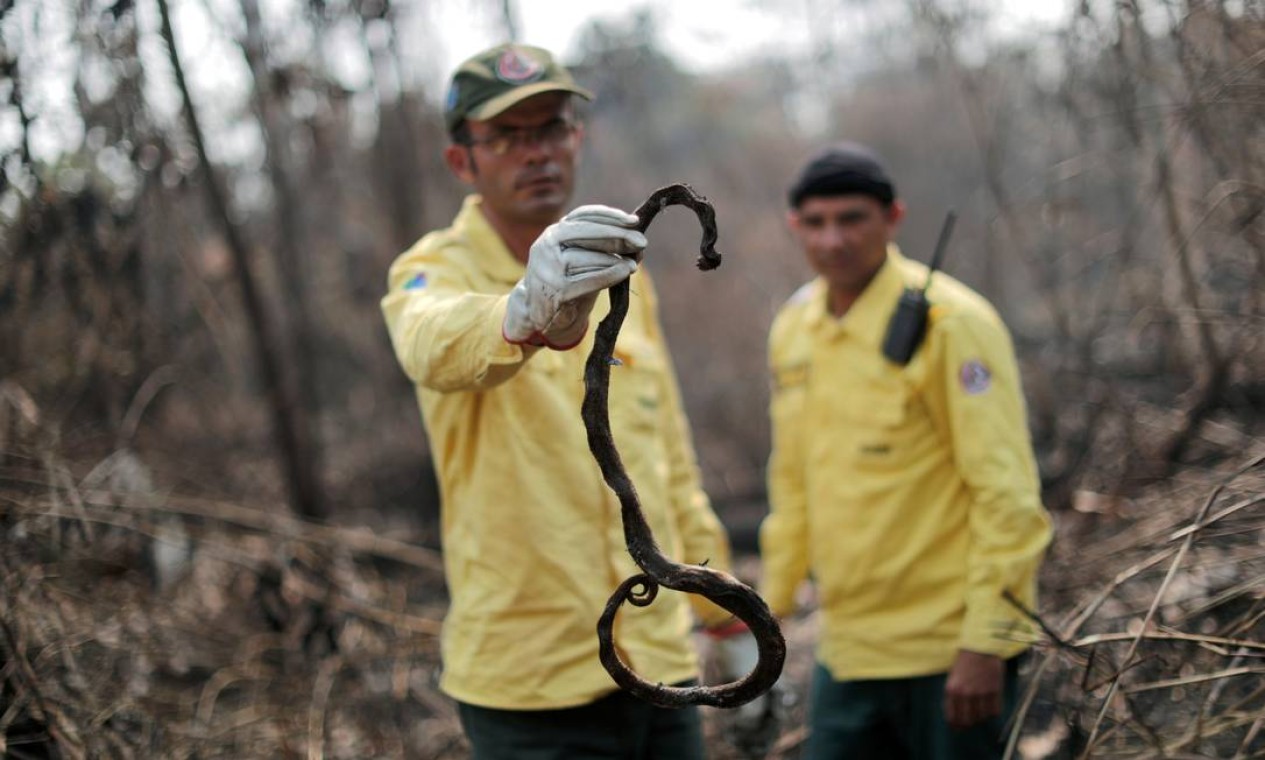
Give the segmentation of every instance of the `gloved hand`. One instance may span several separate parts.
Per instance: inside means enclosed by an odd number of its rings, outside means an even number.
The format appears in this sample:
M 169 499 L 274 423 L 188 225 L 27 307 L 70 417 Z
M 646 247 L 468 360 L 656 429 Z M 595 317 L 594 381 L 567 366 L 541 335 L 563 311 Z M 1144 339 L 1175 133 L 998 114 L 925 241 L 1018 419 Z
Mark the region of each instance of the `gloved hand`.
M 786 699 L 780 679 L 769 692 L 741 706 L 725 712 L 723 717 L 724 731 L 727 740 L 748 758 L 764 758 L 779 737 Z M 720 675 L 726 682 L 736 681 L 751 672 L 757 665 L 759 656 L 757 643 L 753 634 L 740 622 L 735 633 L 732 628 L 711 633 L 713 657 Z
M 638 221 L 636 216 L 614 208 L 598 205 L 586 205 L 575 209 L 546 229 L 530 248 L 526 274 L 511 291 L 502 333 L 510 343 L 537 345 L 564 351 L 578 344 L 587 330 L 588 316 L 600 291 L 627 279 L 637 268 L 640 255 L 647 243 L 643 234 L 631 228 Z

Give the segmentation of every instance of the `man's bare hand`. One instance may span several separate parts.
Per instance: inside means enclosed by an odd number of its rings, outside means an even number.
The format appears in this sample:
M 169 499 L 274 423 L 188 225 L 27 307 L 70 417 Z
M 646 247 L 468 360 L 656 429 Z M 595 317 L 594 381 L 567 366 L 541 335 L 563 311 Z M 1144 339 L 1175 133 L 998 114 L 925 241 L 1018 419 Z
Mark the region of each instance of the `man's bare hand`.
M 956 730 L 965 729 L 1001 713 L 1004 675 L 1004 661 L 996 656 L 960 650 L 948 676 L 945 691 L 945 714 L 949 726 Z

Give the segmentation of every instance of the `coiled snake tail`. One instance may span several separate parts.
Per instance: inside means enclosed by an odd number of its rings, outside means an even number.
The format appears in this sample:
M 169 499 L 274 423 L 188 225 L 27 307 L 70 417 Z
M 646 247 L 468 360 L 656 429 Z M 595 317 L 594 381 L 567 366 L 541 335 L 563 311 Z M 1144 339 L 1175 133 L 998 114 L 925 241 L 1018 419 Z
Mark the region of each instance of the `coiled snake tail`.
M 786 653 L 782 631 L 766 603 L 749 587 L 722 570 L 674 562 L 660 551 L 642 511 L 635 488 L 625 470 L 611 434 L 608 411 L 609 380 L 616 341 L 629 305 L 629 284 L 627 280 L 609 289 L 610 311 L 598 327 L 585 370 L 585 394 L 581 414 L 587 431 L 590 448 L 608 485 L 619 497 L 627 550 L 643 572 L 624 581 L 611 596 L 597 624 L 601 663 L 621 688 L 648 702 L 663 707 L 679 707 L 691 704 L 725 707 L 741 706 L 767 692 L 780 677 Z M 760 660 L 752 672 L 738 681 L 718 686 L 675 687 L 652 683 L 639 676 L 620 659 L 612 632 L 617 609 L 626 601 L 637 607 L 652 604 L 660 586 L 680 592 L 702 595 L 744 621 L 756 638 Z M 685 205 L 696 213 L 703 229 L 698 265 L 701 270 L 715 269 L 722 259 L 715 249 L 717 230 L 712 205 L 686 185 L 674 184 L 658 190 L 634 212 L 639 220 L 637 230 L 644 232 L 658 213 L 669 205 Z

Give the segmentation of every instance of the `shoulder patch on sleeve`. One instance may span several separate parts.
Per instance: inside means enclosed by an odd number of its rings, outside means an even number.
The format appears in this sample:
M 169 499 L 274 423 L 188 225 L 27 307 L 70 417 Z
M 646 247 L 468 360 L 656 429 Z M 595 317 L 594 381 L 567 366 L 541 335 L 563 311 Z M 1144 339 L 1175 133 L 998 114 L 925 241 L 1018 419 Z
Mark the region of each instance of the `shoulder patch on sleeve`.
M 964 392 L 970 395 L 978 395 L 988 391 L 991 386 L 991 373 L 984 363 L 977 359 L 970 359 L 963 363 L 959 372 L 959 380 Z
M 404 284 L 403 289 L 406 290 L 417 290 L 426 287 L 427 283 L 427 275 L 423 272 L 418 272 Z

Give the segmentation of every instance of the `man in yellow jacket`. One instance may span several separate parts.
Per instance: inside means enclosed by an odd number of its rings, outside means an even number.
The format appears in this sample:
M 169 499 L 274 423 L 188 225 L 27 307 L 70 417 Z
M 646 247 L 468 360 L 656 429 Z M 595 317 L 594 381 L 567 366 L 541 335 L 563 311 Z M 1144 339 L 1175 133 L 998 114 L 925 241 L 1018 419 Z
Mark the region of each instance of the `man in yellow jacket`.
M 776 615 L 791 614 L 802 582 L 811 575 L 820 609 L 820 631 L 811 697 L 808 759 L 1000 758 L 1004 723 L 1015 695 L 1017 660 L 1031 626 L 1007 596 L 1033 606 L 1037 568 L 1051 532 L 1042 504 L 1016 362 L 1008 331 L 985 299 L 945 274 L 935 274 L 928 295 L 931 307 L 924 340 L 906 366 L 887 360 L 880 347 L 902 291 L 925 283 L 927 267 L 904 258 L 892 241 L 905 209 L 876 153 L 856 143 L 841 143 L 818 153 L 805 166 L 790 189 L 788 224 L 818 277 L 795 293 L 775 318 L 770 337 L 773 443 L 769 467 L 770 513 L 761 526 L 762 592 Z
M 503 45 L 469 58 L 452 76 L 445 109 L 451 141 L 443 156 L 454 175 L 473 189 L 450 227 L 429 233 L 394 262 L 382 306 L 397 357 L 416 389 L 440 484 L 444 559 L 451 602 L 442 630 L 443 689 L 458 702 L 459 714 L 477 760 L 554 758 L 702 758 L 698 711 L 657 709 L 621 693 L 599 662 L 596 622 L 615 587 L 638 570 L 625 549 L 618 502 L 606 486 L 589 451 L 580 413 L 584 362 L 593 342 L 588 326 L 609 311 L 606 288 L 631 276 L 632 302 L 615 351 L 609 399 L 613 432 L 658 542 L 677 561 L 729 566 L 727 538 L 704 493 L 658 315 L 654 287 L 638 266 L 645 242 L 631 214 L 605 206 L 582 206 L 567 213 L 582 134 L 571 99 L 591 97 L 547 51 L 529 46 Z M 616 641 L 625 660 L 645 679 L 675 685 L 698 678 L 689 602 L 670 592 L 645 608 L 624 607 L 617 620 Z M 722 667 L 755 648 L 748 631 L 718 642 Z M 695 609 L 713 627 L 730 621 L 725 611 L 701 601 Z

